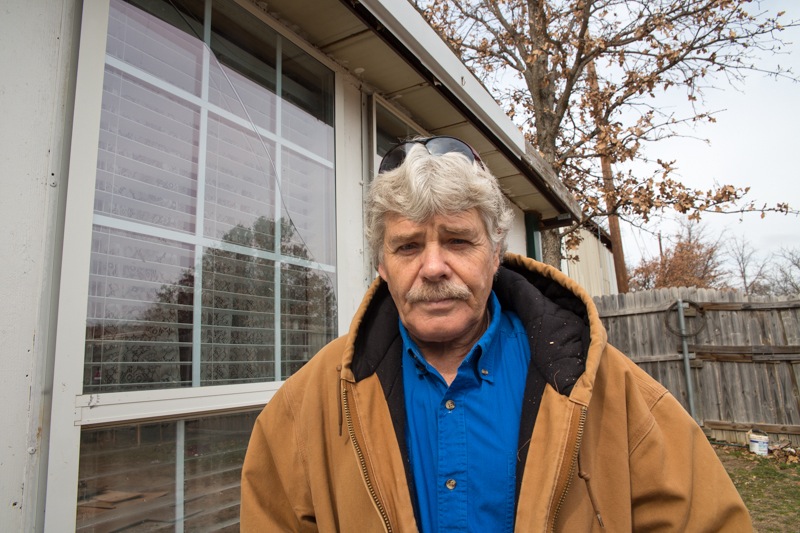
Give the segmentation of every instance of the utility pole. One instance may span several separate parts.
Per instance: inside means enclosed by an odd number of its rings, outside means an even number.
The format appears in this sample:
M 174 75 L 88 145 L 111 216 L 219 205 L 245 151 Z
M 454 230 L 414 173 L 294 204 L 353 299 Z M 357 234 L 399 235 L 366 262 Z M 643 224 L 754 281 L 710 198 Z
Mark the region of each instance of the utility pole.
M 601 150 L 600 155 L 604 191 L 608 216 L 609 232 L 612 248 L 618 291 L 623 294 L 629 292 L 628 277 L 625 261 L 618 216 L 615 211 L 616 197 L 610 158 L 606 152 Z M 609 124 L 602 111 L 602 104 L 595 99 L 593 113 L 596 124 L 601 129 Z M 588 81 L 592 90 L 599 95 L 599 87 L 594 62 L 590 61 L 587 66 Z

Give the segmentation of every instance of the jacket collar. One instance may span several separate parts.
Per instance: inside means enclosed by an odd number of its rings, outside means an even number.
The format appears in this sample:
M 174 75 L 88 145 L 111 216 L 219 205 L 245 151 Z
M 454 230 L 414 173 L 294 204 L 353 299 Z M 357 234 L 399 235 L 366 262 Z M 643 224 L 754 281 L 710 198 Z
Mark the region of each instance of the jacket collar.
M 588 391 L 581 395 L 580 404 L 588 402 L 599 355 L 606 341 L 606 336 L 593 302 L 586 292 L 573 281 L 552 267 L 514 254 L 507 254 L 497 274 L 493 288 L 503 308 L 515 311 L 527 329 L 531 345 L 532 362 L 547 382 L 562 394 L 569 395 L 578 381 L 582 380 Z M 395 357 L 386 355 L 397 353 L 402 342 L 397 324 L 399 316 L 385 282 L 378 277 L 368 291 L 352 323 L 343 361 L 342 378 L 351 381 L 358 381 L 375 373 L 388 372 L 391 376 L 399 367 Z M 589 353 L 596 353 L 597 357 L 589 357 Z

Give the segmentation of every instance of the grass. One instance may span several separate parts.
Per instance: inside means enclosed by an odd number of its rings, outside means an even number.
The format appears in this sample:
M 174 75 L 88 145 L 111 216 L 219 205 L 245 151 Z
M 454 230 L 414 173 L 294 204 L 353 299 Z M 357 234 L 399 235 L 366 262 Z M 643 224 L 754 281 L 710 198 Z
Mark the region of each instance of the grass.
M 760 533 L 800 531 L 800 463 L 790 463 L 784 458 L 776 458 L 771 454 L 767 457 L 758 456 L 749 452 L 746 448 L 726 445 L 714 445 L 715 449 L 750 512 L 755 530 Z

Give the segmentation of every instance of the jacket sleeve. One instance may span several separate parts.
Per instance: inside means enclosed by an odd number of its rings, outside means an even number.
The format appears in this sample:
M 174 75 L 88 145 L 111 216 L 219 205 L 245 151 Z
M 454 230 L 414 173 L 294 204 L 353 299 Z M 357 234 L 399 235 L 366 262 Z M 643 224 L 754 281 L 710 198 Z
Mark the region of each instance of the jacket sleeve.
M 653 423 L 632 451 L 630 457 L 633 531 L 749 532 L 753 530 L 750 516 L 741 498 L 716 454 L 700 428 L 671 394 L 665 393 L 652 408 Z
M 241 489 L 240 527 L 242 532 L 282 531 L 305 532 L 317 531 L 308 483 L 302 444 L 297 437 L 297 428 L 284 386 L 280 389 L 258 417 L 251 435 L 242 470 Z

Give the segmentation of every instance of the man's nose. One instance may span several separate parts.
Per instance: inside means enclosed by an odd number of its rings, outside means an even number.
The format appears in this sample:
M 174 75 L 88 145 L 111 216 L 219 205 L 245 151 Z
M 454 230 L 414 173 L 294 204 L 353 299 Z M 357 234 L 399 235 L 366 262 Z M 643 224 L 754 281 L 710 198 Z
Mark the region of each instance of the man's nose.
M 446 253 L 444 249 L 437 243 L 429 243 L 425 248 L 421 258 L 422 262 L 420 273 L 425 279 L 436 281 L 447 277 L 450 273 L 450 268 L 447 262 Z

